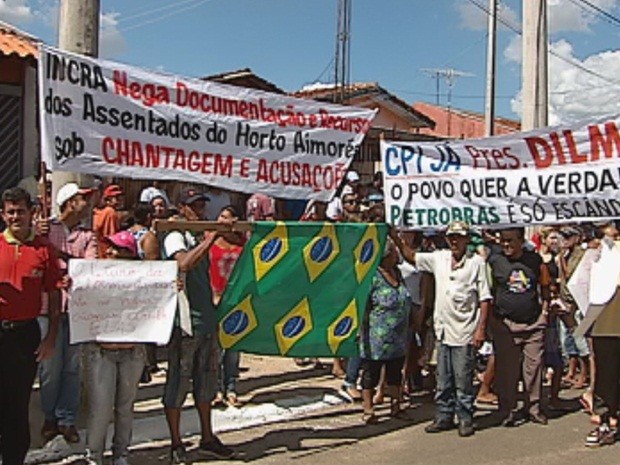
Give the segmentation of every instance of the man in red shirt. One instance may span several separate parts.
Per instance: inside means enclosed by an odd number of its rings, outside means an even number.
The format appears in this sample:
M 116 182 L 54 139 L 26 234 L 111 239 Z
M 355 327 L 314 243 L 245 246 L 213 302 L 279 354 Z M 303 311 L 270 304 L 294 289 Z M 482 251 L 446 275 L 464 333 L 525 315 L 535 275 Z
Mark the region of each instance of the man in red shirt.
M 30 443 L 29 420 L 29 400 L 38 362 L 52 356 L 56 337 L 61 299 L 59 289 L 61 282 L 61 274 L 53 247 L 45 238 L 36 235 L 33 228 L 33 205 L 30 196 L 25 190 L 16 187 L 6 190 L 2 196 L 2 217 L 7 226 L 0 236 L 0 456 L 4 465 L 22 465 Z M 42 342 L 37 318 L 41 310 L 42 292 L 47 292 L 49 299 L 50 330 Z

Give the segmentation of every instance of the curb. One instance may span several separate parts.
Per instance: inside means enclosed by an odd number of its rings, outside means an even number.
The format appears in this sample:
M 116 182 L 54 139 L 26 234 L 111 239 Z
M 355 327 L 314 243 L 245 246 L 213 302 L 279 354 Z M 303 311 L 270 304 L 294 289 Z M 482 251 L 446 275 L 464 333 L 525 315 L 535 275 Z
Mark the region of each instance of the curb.
M 333 394 L 325 394 L 314 396 L 300 396 L 282 399 L 275 402 L 253 406 L 245 406 L 240 408 L 228 407 L 223 410 L 213 410 L 213 427 L 215 432 L 227 432 L 262 425 L 275 423 L 303 416 L 323 409 L 347 403 L 343 397 Z M 83 456 L 85 449 L 84 439 L 86 434 L 86 430 L 80 430 L 81 442 L 74 445 L 68 444 L 62 436 L 58 436 L 39 449 L 33 449 L 29 451 L 25 461 L 25 465 L 34 465 L 62 461 Z M 165 440 L 169 438 L 169 434 L 165 417 L 162 413 L 156 416 L 134 420 L 132 443 L 132 448 L 155 441 Z M 181 430 L 183 436 L 190 436 L 200 433 L 198 416 L 194 407 L 183 411 Z M 112 437 L 110 426 L 108 438 Z

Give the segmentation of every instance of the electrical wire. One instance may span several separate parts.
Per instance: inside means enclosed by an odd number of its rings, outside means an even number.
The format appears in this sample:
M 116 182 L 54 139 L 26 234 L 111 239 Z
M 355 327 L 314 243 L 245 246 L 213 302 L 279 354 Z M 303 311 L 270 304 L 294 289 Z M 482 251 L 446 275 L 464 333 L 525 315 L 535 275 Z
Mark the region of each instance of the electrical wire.
M 453 57 L 442 65 L 441 68 L 447 68 L 459 58 L 467 53 L 475 47 L 479 46 L 479 43 L 487 39 L 488 35 L 488 31 L 484 31 L 486 32 L 476 41 L 465 47 Z
M 320 82 L 324 75 L 329 71 L 333 69 L 333 66 L 335 62 L 335 57 L 332 57 L 328 64 L 327 64 L 323 70 L 313 82 Z
M 392 89 L 396 92 L 406 94 L 426 96 L 432 97 L 436 97 L 437 93 L 426 92 L 414 91 L 399 89 Z M 460 94 L 456 94 L 452 93 L 451 95 L 453 98 L 464 99 L 485 99 L 485 95 L 476 95 Z M 510 99 L 514 97 L 510 95 L 500 95 L 495 98 L 502 99 Z M 439 96 L 444 98 L 447 97 L 447 93 L 440 93 Z
M 127 15 L 122 17 L 119 21 L 126 21 L 146 16 L 152 15 L 155 13 L 172 9 L 175 9 L 180 6 L 193 3 L 200 0 L 180 0 L 173 2 L 164 2 L 167 3 L 163 6 L 155 8 L 145 9 L 140 12 L 133 14 Z
M 606 76 L 600 74 L 584 66 L 578 62 L 562 55 L 549 48 L 549 54 L 589 74 L 615 86 L 620 86 L 620 82 Z M 521 36 L 522 36 L 522 31 L 518 28 L 510 24 L 499 15 L 497 15 L 497 20 L 514 32 Z M 471 3 L 489 15 L 491 14 L 487 7 L 477 2 L 477 0 L 467 0 Z
M 578 0 L 579 2 L 588 6 L 599 14 L 599 16 L 605 18 L 609 22 L 620 26 L 620 18 L 612 14 L 605 10 L 588 0 Z
M 158 16 L 155 18 L 136 23 L 128 26 L 109 31 L 102 31 L 102 35 L 128 31 L 151 24 L 155 23 L 173 16 L 196 8 L 212 0 L 184 0 L 173 5 L 176 7 L 180 4 L 190 4 L 183 8 L 179 8 L 169 13 Z M 167 7 L 162 7 L 156 10 L 160 11 L 163 9 L 170 9 Z M 137 14 L 132 17 L 145 16 L 142 14 Z

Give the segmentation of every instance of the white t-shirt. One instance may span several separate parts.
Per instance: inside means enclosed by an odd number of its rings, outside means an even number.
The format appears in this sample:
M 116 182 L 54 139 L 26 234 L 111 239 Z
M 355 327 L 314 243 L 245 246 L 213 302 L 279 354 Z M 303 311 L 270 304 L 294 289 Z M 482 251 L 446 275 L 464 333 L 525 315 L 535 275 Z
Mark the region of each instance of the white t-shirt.
M 335 197 L 327 204 L 326 211 L 326 215 L 327 219 L 334 220 L 339 220 L 343 213 L 343 207 L 342 202 L 340 197 Z
M 163 246 L 165 259 L 172 259 L 177 252 L 192 250 L 196 245 L 196 239 L 188 232 L 182 233 L 178 231 L 169 232 L 164 239 Z
M 456 268 L 452 270 L 452 252 L 448 250 L 440 250 L 433 252 L 416 254 L 415 261 L 419 271 L 434 273 L 436 283 L 434 315 L 433 317 L 435 333 L 437 340 L 449 346 L 464 346 L 471 343 L 480 318 L 479 306 L 481 301 L 492 299 L 489 285 L 485 260 L 477 254 L 466 253 Z
M 349 185 L 345 185 L 342 190 L 341 196 L 335 197 L 327 204 L 326 211 L 326 215 L 327 219 L 334 220 L 338 220 L 343 216 L 344 210 L 343 206 L 342 199 L 345 195 L 353 193 L 353 188 Z
M 417 267 L 405 261 L 397 266 L 398 267 L 402 275 L 404 283 L 410 294 L 414 305 L 421 306 L 421 290 L 420 286 L 421 280 L 421 274 Z

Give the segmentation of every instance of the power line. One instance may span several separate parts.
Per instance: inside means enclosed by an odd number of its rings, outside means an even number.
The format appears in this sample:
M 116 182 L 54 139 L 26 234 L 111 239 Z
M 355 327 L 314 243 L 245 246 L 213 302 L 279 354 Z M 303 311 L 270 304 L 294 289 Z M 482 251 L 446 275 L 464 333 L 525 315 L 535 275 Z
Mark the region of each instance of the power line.
M 320 82 L 320 81 L 332 68 L 335 62 L 335 56 L 332 56 L 331 60 L 329 62 L 325 67 L 323 70 L 313 82 Z
M 174 2 L 167 2 L 166 5 L 157 8 L 153 8 L 145 9 L 143 11 L 133 14 L 122 17 L 119 21 L 127 21 L 133 19 L 142 17 L 152 15 L 159 12 L 177 8 L 180 6 L 193 3 L 200 0 L 181 0 Z
M 605 81 L 615 86 L 620 86 L 620 81 L 617 81 L 602 75 L 584 66 L 579 63 L 552 50 L 549 50 L 549 53 L 559 59 L 569 64 L 578 68 L 586 73 Z
M 477 40 L 469 45 L 465 47 L 449 60 L 444 63 L 442 67 L 447 68 L 459 58 L 464 55 L 484 40 L 486 40 L 488 35 L 488 31 L 484 31 L 486 32 Z
M 171 8 L 172 7 L 176 8 L 172 11 L 166 14 L 160 15 L 155 18 L 147 20 L 118 29 L 120 32 L 124 32 L 161 21 L 170 17 L 198 7 L 212 0 L 183 0 L 172 5 L 165 6 L 142 13 L 138 13 L 124 18 L 125 21 L 130 18 L 133 18 L 145 16 L 154 12 L 163 11 Z M 189 5 L 182 8 L 177 8 L 178 6 L 186 4 Z M 108 32 L 104 30 L 101 34 L 112 33 L 113 31 Z M 122 17 L 119 22 L 123 19 Z
M 620 82 L 598 73 L 582 65 L 574 60 L 560 54 L 549 48 L 549 53 L 559 59 L 591 75 L 616 86 L 620 86 Z M 522 36 L 522 30 L 512 25 L 499 15 L 498 14 L 497 20 L 514 32 L 521 36 Z M 479 3 L 475 0 L 470 0 L 468 1 L 489 15 L 490 13 L 487 7 Z
M 620 18 L 612 14 L 598 6 L 594 4 L 588 0 L 579 0 L 579 2 L 588 6 L 592 9 L 599 13 L 599 15 L 607 19 L 608 21 L 617 25 L 620 25 Z
M 406 94 L 427 96 L 432 97 L 436 97 L 437 93 L 414 91 L 399 89 L 392 89 L 396 92 Z M 452 98 L 465 99 L 484 99 L 485 97 L 484 95 L 460 94 L 452 94 Z M 515 97 L 510 95 L 502 95 L 495 98 L 504 99 L 509 99 Z M 439 96 L 442 97 L 447 97 L 447 93 L 440 93 Z
M 552 91 L 548 93 L 551 95 L 568 95 L 587 92 L 604 91 L 616 86 L 600 86 L 596 87 L 592 87 L 559 91 Z M 396 92 L 404 94 L 425 96 L 430 97 L 436 97 L 437 93 L 415 91 L 400 89 L 392 89 Z M 452 94 L 452 97 L 458 99 L 476 99 L 481 100 L 485 98 L 485 95 L 467 94 Z M 495 98 L 502 99 L 510 99 L 514 98 L 514 95 L 500 95 Z M 440 93 L 439 97 L 446 97 L 448 93 Z

